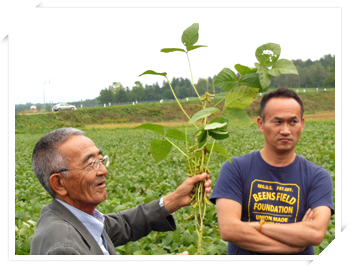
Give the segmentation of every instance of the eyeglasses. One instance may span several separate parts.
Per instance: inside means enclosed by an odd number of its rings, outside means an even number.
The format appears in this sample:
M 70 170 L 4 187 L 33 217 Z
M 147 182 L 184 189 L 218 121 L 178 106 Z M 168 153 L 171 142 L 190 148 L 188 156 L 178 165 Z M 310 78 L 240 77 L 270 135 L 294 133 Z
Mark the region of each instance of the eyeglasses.
M 84 167 L 80 168 L 63 169 L 57 172 L 57 173 L 61 173 L 62 172 L 71 170 L 80 169 L 82 170 L 86 168 L 91 167 L 91 169 L 95 170 L 96 172 L 99 168 L 101 162 L 105 167 L 108 167 L 110 161 L 108 155 L 106 155 L 101 159 L 95 158 L 90 164 Z

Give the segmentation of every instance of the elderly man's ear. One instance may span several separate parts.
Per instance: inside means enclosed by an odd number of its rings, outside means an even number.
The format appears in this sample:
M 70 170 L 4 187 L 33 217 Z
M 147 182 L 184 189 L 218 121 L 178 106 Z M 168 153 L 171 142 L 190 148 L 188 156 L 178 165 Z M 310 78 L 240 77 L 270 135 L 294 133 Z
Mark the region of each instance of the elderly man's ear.
M 62 177 L 62 175 L 58 173 L 55 173 L 50 176 L 50 183 L 51 187 L 55 192 L 57 195 L 64 196 L 67 194 L 67 191 L 65 187 L 64 177 Z

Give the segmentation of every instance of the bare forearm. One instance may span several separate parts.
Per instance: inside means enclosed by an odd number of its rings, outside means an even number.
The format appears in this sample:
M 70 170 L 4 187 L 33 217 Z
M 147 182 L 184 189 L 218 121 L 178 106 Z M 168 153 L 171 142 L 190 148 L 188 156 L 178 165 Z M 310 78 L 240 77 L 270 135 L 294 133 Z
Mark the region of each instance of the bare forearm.
M 308 210 L 301 221 L 296 223 L 286 224 L 264 224 L 261 228 L 261 233 L 267 236 L 284 243 L 289 245 L 298 246 L 314 246 L 319 245 L 322 241 L 325 235 L 328 225 L 331 213 L 330 209 L 324 206 L 320 206 L 311 211 L 311 209 Z M 257 223 L 249 223 L 256 229 L 258 230 Z
M 255 223 L 241 222 L 242 213 L 241 212 L 242 208 L 241 204 L 236 201 L 224 198 L 217 198 L 216 204 L 220 234 L 223 240 L 231 242 L 244 249 L 259 253 L 282 254 L 294 254 L 302 251 L 305 247 L 299 247 L 291 246 L 260 233 L 254 226 L 260 224 L 256 222 Z
M 298 246 L 301 247 L 306 246 L 319 245 L 322 241 L 324 237 L 325 232 L 317 229 L 312 220 L 307 222 L 301 222 L 290 224 L 264 224 L 261 228 L 261 233 L 271 238 L 288 245 Z
M 294 254 L 300 252 L 305 248 L 301 247 L 297 247 L 289 245 L 279 241 L 260 233 L 255 229 L 246 223 L 237 220 L 233 226 L 229 228 L 221 228 L 220 230 L 221 236 L 223 240 L 231 242 L 235 244 L 241 248 L 255 252 L 261 253 L 282 254 Z M 236 228 L 233 232 L 232 228 Z

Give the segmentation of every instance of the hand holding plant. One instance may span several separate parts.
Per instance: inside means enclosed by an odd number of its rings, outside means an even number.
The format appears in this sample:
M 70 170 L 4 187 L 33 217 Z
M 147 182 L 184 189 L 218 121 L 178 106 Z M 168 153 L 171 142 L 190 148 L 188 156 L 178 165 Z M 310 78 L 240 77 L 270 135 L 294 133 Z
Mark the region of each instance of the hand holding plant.
M 167 210 L 171 213 L 175 212 L 176 211 L 182 207 L 190 205 L 191 198 L 193 193 L 192 192 L 195 184 L 199 182 L 204 181 L 204 186 L 207 199 L 208 197 L 209 199 L 209 194 L 211 191 L 211 187 L 212 183 L 210 179 L 209 180 L 210 175 L 203 173 L 204 174 L 194 176 L 186 179 L 174 192 L 166 196 L 164 196 L 164 204 Z

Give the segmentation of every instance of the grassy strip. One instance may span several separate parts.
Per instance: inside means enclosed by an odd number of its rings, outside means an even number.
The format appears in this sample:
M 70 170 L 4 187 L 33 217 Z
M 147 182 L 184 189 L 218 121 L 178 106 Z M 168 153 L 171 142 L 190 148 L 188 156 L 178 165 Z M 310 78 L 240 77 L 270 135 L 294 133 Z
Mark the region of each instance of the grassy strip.
M 152 103 L 132 105 L 123 105 L 104 107 L 85 108 L 72 111 L 63 111 L 56 113 L 51 113 L 31 115 L 15 115 L 15 125 L 16 133 L 34 133 L 47 132 L 54 129 L 62 127 L 74 127 L 81 128 L 87 125 L 102 125 L 113 124 L 138 123 L 150 122 L 154 123 L 165 122 L 171 122 L 188 121 L 176 102 L 165 102 L 163 103 Z M 334 111 L 335 107 L 335 91 L 322 91 L 318 92 L 311 92 L 299 93 L 304 103 L 305 114 L 312 114 L 321 112 Z M 182 100 L 183 107 L 187 113 L 191 116 L 202 108 L 197 102 Z M 245 109 L 250 118 L 254 118 L 258 115 L 261 96 L 258 96 L 252 104 Z M 215 105 L 220 99 L 219 97 L 213 100 L 212 105 Z M 222 108 L 223 103 L 218 106 Z

